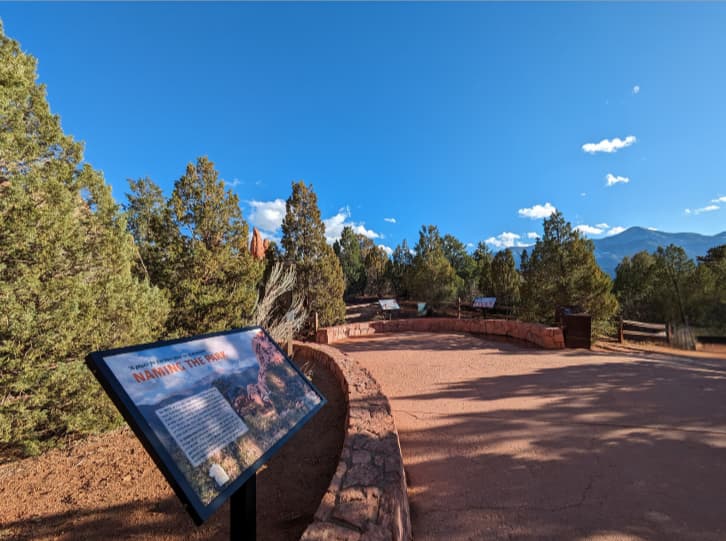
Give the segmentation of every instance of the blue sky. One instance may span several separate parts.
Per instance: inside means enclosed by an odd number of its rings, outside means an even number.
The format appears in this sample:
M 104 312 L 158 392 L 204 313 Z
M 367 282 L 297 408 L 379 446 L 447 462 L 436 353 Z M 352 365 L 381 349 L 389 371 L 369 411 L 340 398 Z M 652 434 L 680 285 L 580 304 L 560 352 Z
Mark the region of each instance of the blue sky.
M 86 143 L 86 161 L 104 172 L 118 202 L 124 202 L 128 178 L 151 177 L 168 193 L 188 162 L 207 154 L 243 202 L 244 217 L 274 237 L 293 179 L 313 183 L 331 239 L 348 223 L 391 249 L 404 238 L 414 245 L 421 225 L 431 223 L 469 244 L 488 239 L 492 247 L 529 243 L 541 229 L 542 217 L 554 207 L 595 239 L 631 226 L 714 234 L 726 229 L 726 4 L 516 3 L 333 4 L 329 3 L 121 4 L 9 4 L 0 5 L 5 31 L 39 60 L 40 80 L 47 84 L 51 110 L 61 115 L 64 129 Z

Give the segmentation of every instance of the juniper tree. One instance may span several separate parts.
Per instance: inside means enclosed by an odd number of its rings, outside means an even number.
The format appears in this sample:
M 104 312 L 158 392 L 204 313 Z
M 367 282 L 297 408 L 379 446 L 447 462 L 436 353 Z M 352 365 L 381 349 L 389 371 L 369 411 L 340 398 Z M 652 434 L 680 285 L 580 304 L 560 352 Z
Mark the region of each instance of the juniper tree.
M 345 292 L 346 295 L 358 295 L 364 292 L 366 284 L 366 269 L 363 257 L 361 251 L 361 239 L 353 230 L 350 226 L 345 226 L 342 231 L 340 239 L 333 244 L 333 248 L 340 261 L 346 285 Z
M 320 324 L 325 326 L 344 322 L 345 306 L 343 299 L 345 281 L 340 263 L 332 247 L 327 244 L 325 234 L 325 227 L 321 219 L 316 197 L 312 185 L 308 186 L 302 181 L 292 183 L 292 192 L 286 203 L 286 214 L 283 220 L 281 243 L 284 249 L 286 262 L 296 266 L 296 281 L 295 292 L 304 299 L 303 303 L 309 314 L 318 314 Z
M 130 229 L 135 236 L 146 270 L 154 283 L 168 292 L 172 303 L 172 310 L 167 323 L 167 334 L 171 336 L 196 334 L 243 326 L 251 321 L 264 266 L 251 255 L 247 245 L 249 229 L 241 213 L 238 197 L 226 188 L 212 162 L 205 157 L 199 157 L 195 163 L 188 163 L 184 174 L 175 183 L 171 197 L 165 202 L 161 191 L 149 178 L 130 182 L 131 193 L 127 194 Z
M 432 306 L 437 307 L 446 302 L 453 300 L 462 286 L 463 282 L 445 256 L 440 235 L 437 226 L 429 225 L 421 228 L 412 263 L 410 278 L 411 295 L 420 301 L 424 301 Z
M 585 238 L 566 221 L 560 212 L 556 212 L 544 220 L 544 236 L 538 239 L 522 270 L 524 282 L 522 288 L 522 313 L 525 318 L 543 322 L 551 322 L 554 317 L 555 307 L 563 305 L 580 306 L 590 313 L 596 322 L 605 321 L 614 315 L 617 309 L 617 301 L 611 291 L 612 283 L 610 277 L 596 264 L 593 243 Z
M 156 339 L 169 309 L 162 293 L 146 281 L 137 279 L 131 271 L 137 254 L 131 235 L 127 234 L 125 220 L 100 172 L 83 162 L 82 144 L 63 132 L 59 117 L 51 113 L 44 86 L 37 83 L 36 60 L 20 50 L 19 44 L 6 36 L 0 26 L 0 239 L 0 369 L 0 445 L 8 454 L 35 453 L 55 441 L 108 428 L 121 420 L 82 361 L 89 351 Z
M 493 293 L 497 300 L 497 304 L 512 307 L 519 302 L 521 276 L 518 271 L 511 251 L 507 248 L 494 255 L 491 264 L 491 278 L 493 289 Z

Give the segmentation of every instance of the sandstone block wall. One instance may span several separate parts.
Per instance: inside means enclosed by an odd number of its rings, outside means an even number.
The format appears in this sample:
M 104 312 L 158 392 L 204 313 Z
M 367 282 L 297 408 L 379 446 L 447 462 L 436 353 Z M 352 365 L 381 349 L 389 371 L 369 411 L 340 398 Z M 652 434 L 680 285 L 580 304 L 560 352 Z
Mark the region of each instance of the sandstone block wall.
M 324 365 L 335 374 L 347 399 L 348 412 L 346 433 L 337 470 L 315 515 L 315 520 L 304 532 L 301 541 L 409 541 L 412 537 L 405 477 L 399 440 L 387 398 L 369 372 L 347 355 L 333 348 L 322 345 L 294 342 L 294 358 L 299 361 L 313 360 Z
M 430 318 L 420 318 L 418 319 L 405 319 L 356 323 L 320 329 L 317 334 L 316 341 L 322 344 L 331 344 L 348 338 L 371 335 L 379 333 L 412 331 L 423 332 L 465 332 L 510 337 L 526 341 L 546 349 L 561 349 L 565 347 L 562 331 L 559 327 L 548 327 L 544 325 L 513 320 L 493 319 L 476 319 Z

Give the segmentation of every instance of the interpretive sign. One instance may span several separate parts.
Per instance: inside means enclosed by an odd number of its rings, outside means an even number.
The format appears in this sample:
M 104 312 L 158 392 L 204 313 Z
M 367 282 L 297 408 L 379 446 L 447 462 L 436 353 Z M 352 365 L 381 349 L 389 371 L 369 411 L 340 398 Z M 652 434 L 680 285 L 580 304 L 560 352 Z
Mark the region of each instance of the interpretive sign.
M 473 308 L 493 308 L 496 302 L 496 297 L 475 297 L 473 301 Z
M 400 310 L 400 307 L 395 299 L 381 299 L 377 302 L 379 302 L 381 309 L 385 311 Z
M 258 327 L 92 353 L 87 358 L 87 363 L 150 454 L 197 524 L 203 523 L 267 461 L 291 435 L 304 425 L 325 403 L 325 399 L 286 356 L 263 329 Z

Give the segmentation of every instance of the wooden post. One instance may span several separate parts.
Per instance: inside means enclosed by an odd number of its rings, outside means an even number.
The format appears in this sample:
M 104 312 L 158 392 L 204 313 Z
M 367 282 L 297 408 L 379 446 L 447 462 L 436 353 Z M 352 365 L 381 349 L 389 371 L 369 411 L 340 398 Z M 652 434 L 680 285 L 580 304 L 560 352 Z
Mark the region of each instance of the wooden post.
M 461 319 L 461 299 L 459 296 L 457 299 L 457 319 Z
M 623 320 L 624 319 L 620 318 L 619 327 L 619 343 L 623 344 L 624 340 L 624 327 Z
M 316 336 L 319 329 L 319 319 L 318 314 L 319 313 L 315 312 L 314 316 L 315 322 L 315 330 Z

